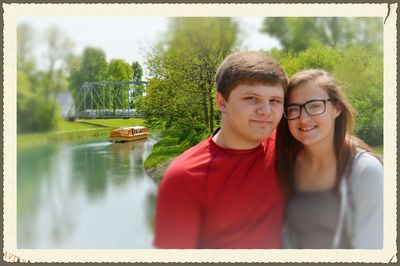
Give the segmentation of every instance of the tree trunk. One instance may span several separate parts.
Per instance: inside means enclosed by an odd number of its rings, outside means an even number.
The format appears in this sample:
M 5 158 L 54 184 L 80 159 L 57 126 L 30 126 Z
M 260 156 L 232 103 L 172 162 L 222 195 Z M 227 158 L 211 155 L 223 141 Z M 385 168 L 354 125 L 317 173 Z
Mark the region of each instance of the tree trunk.
M 205 85 L 203 82 L 202 86 L 202 90 L 201 88 L 202 94 L 203 110 L 204 112 L 205 122 L 207 129 L 209 126 L 209 121 L 208 112 L 208 108 L 207 97 L 208 99 L 207 91 L 205 87 Z
M 208 90 L 209 92 L 209 98 L 210 116 L 210 122 L 209 127 L 210 133 L 211 135 L 214 131 L 214 106 L 213 104 L 214 98 L 212 94 L 212 85 L 210 85 Z

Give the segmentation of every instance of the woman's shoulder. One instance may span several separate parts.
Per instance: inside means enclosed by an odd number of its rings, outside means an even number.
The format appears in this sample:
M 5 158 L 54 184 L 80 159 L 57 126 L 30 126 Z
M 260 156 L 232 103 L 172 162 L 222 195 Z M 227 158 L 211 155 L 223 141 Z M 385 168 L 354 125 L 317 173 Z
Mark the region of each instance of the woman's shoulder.
M 358 186 L 374 186 L 378 184 L 382 183 L 383 175 L 383 166 L 381 161 L 377 157 L 370 153 L 362 150 L 358 150 L 353 160 L 351 168 L 350 181 Z
M 361 170 L 365 171 L 366 170 L 374 170 L 372 169 L 381 170 L 383 169 L 383 165 L 380 159 L 371 153 L 364 150 L 358 149 L 354 157 L 352 167 L 353 167 L 353 171 L 356 170 L 360 171 Z

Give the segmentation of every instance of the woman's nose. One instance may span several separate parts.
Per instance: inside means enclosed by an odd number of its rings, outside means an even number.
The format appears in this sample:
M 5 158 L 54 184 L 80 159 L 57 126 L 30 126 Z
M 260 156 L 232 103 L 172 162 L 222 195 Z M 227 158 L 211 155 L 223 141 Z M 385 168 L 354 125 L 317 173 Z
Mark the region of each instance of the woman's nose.
M 306 120 L 310 118 L 310 116 L 307 112 L 304 106 L 302 106 L 300 110 L 300 115 L 298 119 L 301 120 Z

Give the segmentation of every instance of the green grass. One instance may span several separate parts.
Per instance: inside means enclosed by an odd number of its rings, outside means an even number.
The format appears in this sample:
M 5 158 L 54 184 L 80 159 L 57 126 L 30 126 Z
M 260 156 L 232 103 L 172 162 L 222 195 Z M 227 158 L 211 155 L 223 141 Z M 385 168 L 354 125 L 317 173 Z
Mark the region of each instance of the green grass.
M 130 118 L 128 119 L 81 119 L 76 122 L 80 122 L 87 123 L 94 125 L 106 126 L 109 127 L 113 128 L 117 128 L 121 126 L 143 126 L 145 121 L 141 118 Z
M 207 137 L 208 137 L 208 134 L 198 135 L 194 133 L 188 137 L 183 141 L 178 138 L 168 137 L 163 138 L 154 145 L 150 155 L 146 159 L 144 162 L 144 167 L 150 176 L 159 183 L 164 173 L 173 159 L 191 147 Z
M 181 153 L 185 150 L 184 148 L 179 145 L 182 143 L 180 143 L 178 138 L 166 138 L 162 139 L 154 145 L 151 154 L 147 158 L 144 163 L 144 167 L 146 168 L 150 168 L 154 167 L 160 163 L 160 162 L 164 161 L 169 158 L 175 157 Z
M 383 146 L 383 145 L 379 146 L 375 146 L 371 148 L 375 151 L 373 152 L 375 152 L 380 155 L 383 156 L 383 151 L 384 153 Z
M 73 131 L 86 129 L 95 128 L 95 126 L 81 123 L 68 121 L 62 120 L 61 119 L 58 123 L 56 132 L 59 131 Z
M 37 133 L 21 134 L 17 135 L 17 148 L 23 148 L 57 142 L 74 141 L 74 140 L 91 139 L 98 138 L 102 137 L 106 139 L 110 131 L 110 128 L 95 128 L 92 130 L 82 130 L 74 131 L 70 130 L 64 131 L 55 131 L 51 132 Z

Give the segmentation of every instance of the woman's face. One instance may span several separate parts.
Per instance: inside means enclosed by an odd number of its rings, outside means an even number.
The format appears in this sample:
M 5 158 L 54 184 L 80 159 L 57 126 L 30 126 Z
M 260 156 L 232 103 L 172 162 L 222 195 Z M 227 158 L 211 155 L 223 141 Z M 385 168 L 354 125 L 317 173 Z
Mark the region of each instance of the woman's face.
M 296 117 L 300 111 L 300 115 L 297 119 L 288 120 L 288 124 L 290 131 L 294 138 L 306 146 L 310 146 L 323 143 L 326 145 L 333 145 L 335 119 L 341 113 L 329 100 L 328 93 L 320 87 L 318 83 L 314 81 L 311 81 L 294 88 L 288 97 L 288 105 L 286 112 L 293 117 Z

